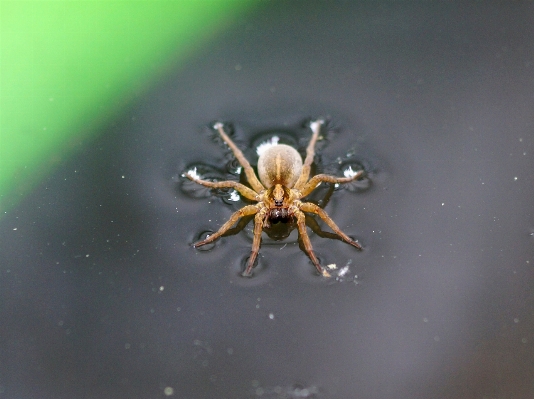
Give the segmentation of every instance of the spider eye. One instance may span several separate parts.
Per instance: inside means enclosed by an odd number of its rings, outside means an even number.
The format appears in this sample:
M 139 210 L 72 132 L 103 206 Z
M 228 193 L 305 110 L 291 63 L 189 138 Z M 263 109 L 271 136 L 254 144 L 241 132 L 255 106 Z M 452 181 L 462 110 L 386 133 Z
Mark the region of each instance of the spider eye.
M 283 199 L 275 199 L 274 201 L 276 206 L 282 206 L 283 204 Z

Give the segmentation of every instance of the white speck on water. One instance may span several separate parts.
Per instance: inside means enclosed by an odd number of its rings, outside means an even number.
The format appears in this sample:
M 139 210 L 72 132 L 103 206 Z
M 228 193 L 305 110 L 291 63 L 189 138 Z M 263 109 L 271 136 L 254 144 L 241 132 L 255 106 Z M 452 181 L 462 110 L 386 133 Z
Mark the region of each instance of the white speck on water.
M 344 170 L 343 173 L 345 177 L 349 178 L 353 177 L 358 173 L 351 168 L 353 167 L 349 165 L 349 167 Z
M 273 313 L 269 313 L 269 319 L 273 320 L 274 318 L 274 314 Z
M 342 277 L 346 275 L 349 271 L 349 265 L 347 265 L 345 266 L 339 270 L 338 275 L 338 277 Z
M 165 396 L 172 396 L 174 393 L 174 389 L 171 387 L 166 387 L 165 386 L 164 391 Z
M 316 130 L 320 129 L 320 127 L 324 122 L 325 121 L 321 119 L 310 123 L 310 126 L 311 130 L 315 132 Z
M 229 198 L 227 198 L 231 201 L 236 202 L 240 200 L 240 197 L 237 191 L 236 190 L 232 190 L 230 193 Z
M 200 179 L 200 175 L 197 172 L 197 168 L 195 167 L 192 169 L 191 169 L 185 174 L 182 174 L 183 177 L 185 177 L 187 173 L 187 175 L 191 176 L 194 179 Z

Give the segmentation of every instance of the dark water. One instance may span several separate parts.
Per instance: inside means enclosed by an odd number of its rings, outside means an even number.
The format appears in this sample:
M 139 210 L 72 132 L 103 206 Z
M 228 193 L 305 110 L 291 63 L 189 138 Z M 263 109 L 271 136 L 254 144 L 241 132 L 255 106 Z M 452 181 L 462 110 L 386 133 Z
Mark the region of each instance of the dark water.
M 534 394 L 533 202 L 534 132 L 534 9 L 531 3 L 453 5 L 322 3 L 272 3 L 219 38 L 191 63 L 168 78 L 106 129 L 102 136 L 69 161 L 1 221 L 0 397 L 11 398 L 207 398 L 219 397 L 238 398 L 531 398 Z M 340 241 L 311 234 L 312 243 L 322 263 L 348 267 L 339 280 L 322 280 L 298 245 L 294 230 L 284 242 L 265 238 L 253 279 L 238 276 L 250 252 L 252 222 L 235 235 L 222 238 L 207 252 L 189 246 L 203 233 L 215 231 L 244 201 L 232 202 L 222 193 L 196 192 L 186 188 L 180 175 L 192 166 L 205 166 L 213 174 L 239 178 L 232 157 L 205 126 L 216 119 L 235 123 L 234 139 L 254 163 L 254 146 L 273 132 L 303 149 L 309 136 L 301 122 L 317 116 L 329 117 L 332 129 L 318 148 L 317 172 L 338 173 L 348 163 L 363 165 L 369 172 L 369 186 L 332 192 L 321 186 L 313 200 L 329 198 L 325 209 L 344 231 L 365 245 L 362 253 Z

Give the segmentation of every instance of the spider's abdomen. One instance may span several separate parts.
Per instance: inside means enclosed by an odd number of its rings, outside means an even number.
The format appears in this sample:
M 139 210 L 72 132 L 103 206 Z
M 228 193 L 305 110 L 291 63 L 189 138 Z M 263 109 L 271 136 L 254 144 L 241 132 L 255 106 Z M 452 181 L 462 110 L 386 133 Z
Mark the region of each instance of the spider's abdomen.
M 298 179 L 302 169 L 302 159 L 299 153 L 292 147 L 284 144 L 280 144 L 267 148 L 260 156 L 258 162 L 258 172 L 260 180 L 267 189 L 276 184 L 280 184 L 288 188 L 292 188 Z

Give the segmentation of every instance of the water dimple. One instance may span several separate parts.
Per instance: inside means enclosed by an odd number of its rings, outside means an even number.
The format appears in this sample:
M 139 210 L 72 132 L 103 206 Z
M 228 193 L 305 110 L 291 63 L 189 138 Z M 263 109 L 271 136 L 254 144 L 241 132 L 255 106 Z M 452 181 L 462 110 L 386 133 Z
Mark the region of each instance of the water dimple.
M 233 174 L 230 169 L 226 174 L 220 169 L 210 165 L 202 163 L 197 163 L 191 165 L 182 172 L 181 177 L 181 183 L 180 188 L 184 193 L 193 198 L 204 198 L 212 196 L 219 197 L 226 203 L 232 205 L 241 199 L 239 195 L 233 188 L 212 188 L 206 187 L 186 177 L 186 173 L 199 179 L 206 180 L 212 182 L 217 182 L 230 180 L 237 181 L 234 174 L 238 174 L 242 172 L 236 168 L 233 169 Z
M 247 252 L 247 254 L 236 259 L 229 270 L 231 274 L 231 282 L 240 286 L 247 287 L 259 286 L 264 284 L 273 279 L 276 272 L 275 268 L 269 268 L 267 260 L 263 258 L 261 252 L 256 259 L 250 276 L 242 276 L 247 266 L 250 255 L 250 248 L 246 249 L 242 249 Z
M 347 183 L 336 184 L 335 187 L 336 190 L 345 189 L 351 192 L 362 192 L 367 190 L 371 187 L 372 183 L 369 174 L 368 170 L 365 165 L 361 162 L 354 160 L 349 159 L 347 160 L 341 160 L 337 162 L 338 166 L 337 167 L 336 175 L 346 177 L 352 177 L 356 173 L 360 171 L 364 171 L 362 177 Z
M 241 200 L 241 197 L 238 192 L 234 189 L 230 189 L 222 195 L 220 195 L 221 198 L 223 202 L 229 205 L 234 205 Z
M 241 271 L 240 276 L 245 277 L 252 277 L 257 269 L 258 264 L 260 263 L 259 258 L 260 258 L 260 254 L 258 254 L 258 256 L 254 261 L 252 269 L 250 270 L 249 274 L 245 274 L 245 272 L 248 266 L 250 258 L 250 256 L 248 256 L 242 259 L 241 266 Z
M 200 242 L 206 239 L 215 232 L 211 230 L 204 230 L 199 235 L 198 233 L 197 238 L 193 244 Z M 203 252 L 208 251 L 214 248 L 216 244 L 216 242 L 210 242 L 210 243 L 200 246 L 196 247 L 195 246 L 196 250 Z
M 242 167 L 237 159 L 234 158 L 227 162 L 226 167 L 227 172 L 232 175 L 235 176 L 239 177 L 241 175 L 242 171 Z

